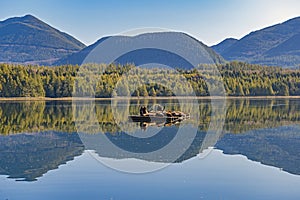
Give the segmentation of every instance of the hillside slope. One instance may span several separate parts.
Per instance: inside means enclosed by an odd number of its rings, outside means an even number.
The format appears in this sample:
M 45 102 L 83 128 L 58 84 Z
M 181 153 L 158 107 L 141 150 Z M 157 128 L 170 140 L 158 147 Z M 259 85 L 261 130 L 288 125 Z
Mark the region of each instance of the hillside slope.
M 62 59 L 55 63 L 55 65 L 68 64 L 79 65 L 83 62 L 89 62 L 84 59 L 89 54 L 105 41 L 110 43 L 116 46 L 109 46 L 113 50 L 119 46 L 121 47 L 127 45 L 131 47 L 132 51 L 123 53 L 113 61 L 120 64 L 132 63 L 137 66 L 149 63 L 157 63 L 165 65 L 172 67 L 176 67 L 184 69 L 189 69 L 193 67 L 185 58 L 175 53 L 171 50 L 161 49 L 151 44 L 155 44 L 159 41 L 168 41 L 165 45 L 168 46 L 168 42 L 175 42 L 176 48 L 182 51 L 187 50 L 183 53 L 187 55 L 193 60 L 199 60 L 204 62 L 196 64 L 213 63 L 225 63 L 224 59 L 210 48 L 201 42 L 190 36 L 184 33 L 178 32 L 160 32 L 158 33 L 149 33 L 138 35 L 133 37 L 125 36 L 116 36 L 106 37 L 102 38 L 95 43 L 79 52 L 66 57 Z M 147 44 L 154 46 L 150 48 L 136 48 L 135 50 L 135 45 Z M 99 60 L 93 60 L 93 62 L 100 63 L 106 62 L 101 59 Z M 195 49 L 199 50 L 198 53 L 195 53 Z M 174 45 L 169 45 L 173 46 L 174 49 Z
M 27 15 L 23 17 L 18 17 L 10 18 L 4 21 L 0 21 L 0 62 L 17 63 L 49 64 L 51 64 L 62 57 L 78 51 L 86 46 L 71 36 L 56 29 L 50 26 L 42 21 L 31 15 Z
M 256 31 L 252 32 L 239 40 L 235 42 L 231 45 L 224 46 L 223 41 L 219 44 L 211 47 L 216 50 L 223 49 L 220 53 L 226 60 L 237 60 L 244 61 L 256 64 L 270 65 L 288 67 L 294 67 L 300 65 L 300 42 L 299 38 L 300 30 L 300 16 L 289 20 L 283 23 L 272 26 Z

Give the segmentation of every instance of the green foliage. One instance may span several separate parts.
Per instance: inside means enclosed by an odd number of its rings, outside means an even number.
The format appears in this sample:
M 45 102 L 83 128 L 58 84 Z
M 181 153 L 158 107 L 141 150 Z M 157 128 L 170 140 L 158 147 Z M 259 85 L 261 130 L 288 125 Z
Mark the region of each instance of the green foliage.
M 212 83 L 218 81 L 224 83 L 224 87 L 228 96 L 293 96 L 300 95 L 300 69 L 286 69 L 256 65 L 233 61 L 229 63 L 216 65 L 222 78 L 217 76 L 211 65 L 201 65 L 198 70 L 179 70 L 175 73 L 170 70 L 168 71 L 161 69 L 146 69 L 138 68 L 132 65 L 89 65 L 82 67 L 69 65 L 53 67 L 26 66 L 18 65 L 0 64 L 0 97 L 53 97 L 92 96 L 105 98 L 115 96 L 163 96 L 190 96 L 194 93 L 198 96 L 209 96 L 209 91 L 218 89 Z
M 269 67 L 257 65 L 250 64 L 241 62 L 234 61 L 223 65 L 217 65 L 223 78 L 224 83 L 226 91 L 229 96 L 289 96 L 289 95 L 294 96 L 300 95 L 299 87 L 300 85 L 300 70 L 294 69 L 286 69 L 275 67 Z
M 187 122 L 192 125 L 197 126 L 202 130 L 208 130 L 211 121 L 215 121 L 219 119 L 225 119 L 224 130 L 231 133 L 241 133 L 249 130 L 261 128 L 274 127 L 290 124 L 299 124 L 300 120 L 300 107 L 299 100 L 238 100 L 231 100 L 227 101 L 226 112 L 212 115 L 212 106 L 208 100 L 199 100 L 199 105 L 195 105 L 188 100 L 179 103 L 175 100 L 141 99 L 132 101 L 119 99 L 109 101 L 99 101 L 95 103 L 95 115 L 99 123 L 98 131 L 105 133 L 114 133 L 121 131 L 120 125 L 126 126 L 126 130 L 134 131 L 140 129 L 139 124 L 131 123 L 127 123 L 128 119 L 128 115 L 134 115 L 139 113 L 139 108 L 143 105 L 149 107 L 154 104 L 160 104 L 164 106 L 166 110 L 179 110 L 188 113 L 192 116 L 198 116 L 198 119 L 192 118 Z M 89 104 L 83 104 L 79 103 L 80 106 L 72 106 L 72 102 L 68 101 L 22 101 L 10 103 L 0 102 L 0 134 L 5 135 L 16 133 L 32 132 L 41 131 L 53 130 L 65 132 L 75 132 L 79 130 L 86 130 L 87 133 L 93 133 L 90 124 L 84 122 L 89 122 L 91 118 L 91 108 Z M 118 107 L 118 113 L 114 110 L 116 105 L 123 105 Z M 79 112 L 79 116 L 74 114 Z

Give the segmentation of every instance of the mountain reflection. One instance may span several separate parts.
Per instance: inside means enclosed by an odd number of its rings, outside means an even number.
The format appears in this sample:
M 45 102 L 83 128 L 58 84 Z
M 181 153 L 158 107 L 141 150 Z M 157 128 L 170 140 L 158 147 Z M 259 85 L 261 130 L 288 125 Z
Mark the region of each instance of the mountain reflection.
M 49 170 L 56 169 L 61 165 L 69 161 L 82 154 L 84 150 L 84 145 L 82 144 L 78 135 L 74 133 L 44 132 L 39 133 L 23 134 L 4 136 L 0 136 L 0 150 L 1 154 L 0 161 L 0 174 L 5 175 L 9 175 L 9 178 L 26 181 L 35 181 L 39 177 L 48 172 Z
M 120 159 L 129 158 L 135 158 L 150 161 L 179 163 L 196 156 L 210 146 L 223 150 L 227 154 L 241 154 L 246 156 L 250 159 L 266 165 L 271 165 L 293 174 L 300 175 L 300 129 L 298 125 L 300 120 L 300 100 L 228 100 L 226 106 L 226 112 L 211 116 L 212 107 L 209 101 L 200 100 L 196 110 L 191 106 L 189 101 L 181 105 L 173 100 L 133 100 L 124 103 L 122 108 L 115 112 L 110 101 L 98 101 L 93 108 L 98 127 L 95 131 L 92 126 L 84 124 L 92 111 L 86 106 L 74 107 L 71 102 L 26 102 L 0 103 L 0 154 L 0 174 L 5 175 L 18 180 L 33 181 L 50 170 L 55 169 L 83 153 L 84 149 L 93 150 L 101 157 Z M 145 128 L 138 123 L 128 122 L 128 114 L 138 114 L 140 105 L 148 106 L 156 103 L 165 106 L 167 110 L 183 110 L 191 114 L 194 118 L 170 126 L 160 127 L 152 126 Z M 159 150 L 170 143 L 176 137 L 180 127 L 186 136 L 180 140 L 162 156 L 157 154 L 147 155 L 147 153 Z M 217 133 L 212 132 L 208 135 L 209 124 L 212 120 L 225 119 L 223 132 Z M 77 113 L 82 113 L 82 119 L 75 121 L 73 116 Z M 186 141 L 190 144 L 188 148 L 176 148 Z M 179 150 L 183 150 L 179 157 L 174 156 Z M 190 130 L 196 128 L 196 135 L 192 135 Z M 84 130 L 84 133 L 77 134 L 77 129 Z M 157 134 L 151 135 L 155 130 Z M 109 143 L 113 144 L 114 148 Z
M 250 131 L 244 134 L 227 134 L 216 144 L 216 148 L 223 150 L 224 153 L 232 155 L 235 154 L 240 154 L 246 156 L 248 159 L 259 162 L 266 165 L 274 166 L 290 173 L 300 175 L 300 126 L 284 126 L 280 127 L 267 129 L 256 130 Z

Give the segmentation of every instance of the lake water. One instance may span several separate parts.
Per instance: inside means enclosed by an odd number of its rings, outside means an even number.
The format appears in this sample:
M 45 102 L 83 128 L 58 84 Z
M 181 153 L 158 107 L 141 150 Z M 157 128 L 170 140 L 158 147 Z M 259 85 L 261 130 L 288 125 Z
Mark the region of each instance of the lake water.
M 87 102 L 73 102 L 61 101 L 0 102 L 0 199 L 152 199 L 300 199 L 300 100 L 293 99 L 253 100 L 227 100 L 227 102 L 202 100 L 197 101 L 189 100 L 157 100 L 122 100 Z M 149 107 L 159 103 L 167 110 L 181 110 L 191 114 L 190 119 L 172 122 L 136 123 L 129 120 L 128 115 L 138 114 L 140 105 Z

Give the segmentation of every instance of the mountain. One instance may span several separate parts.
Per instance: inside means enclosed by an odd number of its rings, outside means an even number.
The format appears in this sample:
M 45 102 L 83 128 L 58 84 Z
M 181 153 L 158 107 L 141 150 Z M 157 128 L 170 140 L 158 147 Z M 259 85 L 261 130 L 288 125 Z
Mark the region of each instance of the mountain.
M 229 38 L 224 40 L 223 41 L 216 45 L 212 46 L 212 47 L 215 51 L 216 52 L 219 54 L 221 54 L 227 49 L 238 41 L 238 40 L 233 38 Z
M 300 62 L 300 20 L 300 16 L 289 20 L 283 23 L 275 25 L 256 31 L 252 32 L 239 40 L 238 41 L 226 40 L 212 47 L 216 51 L 220 53 L 226 60 L 237 60 L 244 61 L 256 64 L 270 65 L 288 67 L 292 67 L 299 66 Z
M 285 55 L 291 54 L 300 55 L 300 33 L 299 33 L 290 38 L 284 42 L 272 49 L 267 52 L 266 51 L 266 55 L 273 56 L 279 56 L 283 54 L 287 54 Z
M 109 47 L 108 52 L 122 48 L 127 45 L 131 47 L 132 51 L 122 54 L 113 61 L 120 64 L 133 63 L 137 66 L 149 63 L 157 63 L 173 67 L 177 67 L 185 69 L 189 69 L 193 67 L 191 63 L 188 62 L 184 56 L 180 56 L 171 50 L 159 48 L 159 44 L 163 43 L 163 46 L 169 46 L 174 48 L 176 44 L 176 50 L 183 52 L 183 54 L 188 55 L 190 60 L 196 60 L 201 62 L 196 64 L 213 63 L 223 63 L 224 59 L 210 48 L 201 42 L 190 36 L 184 33 L 178 32 L 159 32 L 155 33 L 146 33 L 131 37 L 127 36 L 114 36 L 102 38 L 92 45 L 85 48 L 79 52 L 65 57 L 54 63 L 54 65 L 71 64 L 76 64 L 80 65 L 85 59 L 87 55 L 97 48 L 102 45 L 104 41 L 111 43 Z M 140 45 L 143 44 L 151 44 L 149 48 L 139 48 L 135 49 L 136 45 Z M 99 58 L 99 60 L 92 60 L 93 63 L 106 63 L 105 60 Z M 109 58 L 110 54 L 105 52 L 107 55 Z M 194 50 L 197 49 L 197 52 Z
M 75 65 L 77 64 L 80 65 L 91 51 L 98 45 L 102 42 L 111 37 L 103 37 L 93 44 L 87 47 L 76 53 L 74 53 L 70 55 L 64 57 L 55 62 L 54 65 L 72 64 Z
M 25 15 L 27 16 L 10 18 L 4 21 L 0 21 L 0 62 L 17 63 L 49 64 L 51 64 L 56 60 L 62 57 L 79 51 L 86 46 L 71 36 L 56 29 L 50 26 L 42 21 L 31 15 Z

